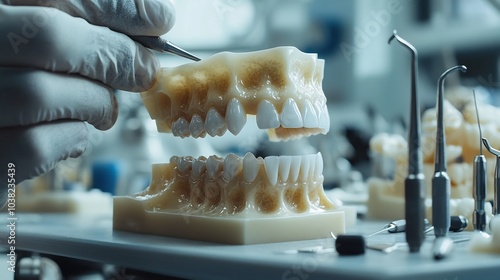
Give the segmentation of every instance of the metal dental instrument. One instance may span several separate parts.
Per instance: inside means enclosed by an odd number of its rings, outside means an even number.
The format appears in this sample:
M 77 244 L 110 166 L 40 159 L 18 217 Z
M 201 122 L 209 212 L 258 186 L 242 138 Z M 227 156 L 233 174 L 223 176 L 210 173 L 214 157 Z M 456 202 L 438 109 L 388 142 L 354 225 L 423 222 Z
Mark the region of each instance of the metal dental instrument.
M 483 154 L 482 149 L 482 133 L 479 116 L 475 91 L 473 91 L 474 101 L 479 131 L 480 154 L 474 158 L 473 177 L 473 194 L 474 202 L 473 222 L 475 230 L 484 231 L 486 227 L 485 198 L 486 200 L 486 160 Z
M 130 38 L 139 43 L 145 47 L 151 49 L 161 52 L 167 52 L 173 54 L 196 61 L 200 61 L 201 59 L 188 52 L 177 46 L 169 41 L 157 36 L 130 36 Z
M 365 236 L 365 238 L 373 236 L 377 234 L 385 232 L 394 233 L 405 232 L 406 230 L 406 221 L 405 219 L 401 219 L 399 220 L 393 221 L 384 226 L 382 229 Z M 430 223 L 426 218 L 425 220 L 425 224 L 426 228 Z
M 450 219 L 450 224 L 449 231 L 454 232 L 460 232 L 467 228 L 468 224 L 468 220 L 464 216 L 458 215 L 460 216 L 451 216 Z M 434 230 L 434 226 L 431 226 L 424 232 L 427 233 Z
M 497 215 L 500 214 L 500 205 L 499 207 L 500 199 L 500 194 L 498 190 L 498 188 L 500 181 L 500 151 L 495 149 L 489 145 L 489 143 L 487 139 L 482 137 L 482 141 L 487 150 L 491 153 L 496 156 L 496 163 L 494 175 L 494 198 L 493 211 L 493 215 Z
M 366 237 L 370 237 L 377 234 L 384 232 L 389 232 L 393 233 L 397 232 L 401 232 L 405 231 L 406 223 L 407 222 L 403 219 L 399 220 L 397 220 L 389 223 L 382 228 L 382 229 L 365 236 Z
M 444 81 L 447 75 L 458 70 L 464 72 L 468 69 L 463 65 L 451 67 L 443 73 L 438 80 L 437 113 L 437 126 L 436 139 L 435 162 L 435 172 L 432 181 L 432 218 L 434 229 L 434 233 L 436 237 L 443 237 L 447 235 L 450 227 L 450 211 L 449 207 L 450 193 L 450 179 L 447 173 L 446 158 L 446 148 L 445 150 L 446 140 L 444 130 L 444 118 L 443 114 L 444 92 Z
M 419 103 L 417 90 L 418 78 L 418 67 L 417 50 L 409 43 L 397 35 L 396 29 L 392 35 L 388 41 L 389 45 L 393 39 L 395 39 L 409 49 L 412 55 L 411 72 L 411 99 L 410 122 L 408 142 L 409 151 L 408 156 L 408 175 L 405 181 L 405 200 L 406 240 L 408 243 L 410 252 L 419 252 L 425 236 L 424 232 L 425 226 L 425 209 L 424 205 L 425 193 L 425 184 L 423 171 L 423 160 L 420 140 L 421 136 Z

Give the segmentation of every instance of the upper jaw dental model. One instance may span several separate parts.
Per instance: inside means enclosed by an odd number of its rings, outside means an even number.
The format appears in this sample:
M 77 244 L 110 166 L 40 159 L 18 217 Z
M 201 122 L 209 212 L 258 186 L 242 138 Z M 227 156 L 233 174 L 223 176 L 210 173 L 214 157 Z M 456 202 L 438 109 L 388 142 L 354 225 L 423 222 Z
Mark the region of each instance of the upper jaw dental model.
M 331 232 L 338 234 L 345 233 L 345 214 L 338 203 L 332 203 L 325 194 L 323 188 L 323 160 L 320 153 L 302 156 L 270 156 L 263 159 L 248 153 L 242 157 L 232 154 L 222 158 L 214 155 L 206 157 L 172 157 L 169 163 L 153 164 L 151 185 L 146 189 L 134 195 L 114 198 L 113 228 L 117 230 L 234 244 L 250 244 L 322 238 L 328 238 Z M 293 47 L 280 47 L 261 51 L 246 53 L 236 53 L 222 52 L 201 61 L 172 68 L 162 68 L 158 74 L 152 88 L 140 95 L 152 119 L 156 121 L 158 131 L 171 133 L 182 138 L 189 137 L 221 136 L 228 131 L 236 136 L 246 124 L 247 114 L 256 115 L 257 126 L 261 129 L 268 129 L 269 138 L 274 141 L 293 139 L 328 132 L 330 121 L 322 86 L 324 61 L 317 58 L 316 54 L 306 54 Z

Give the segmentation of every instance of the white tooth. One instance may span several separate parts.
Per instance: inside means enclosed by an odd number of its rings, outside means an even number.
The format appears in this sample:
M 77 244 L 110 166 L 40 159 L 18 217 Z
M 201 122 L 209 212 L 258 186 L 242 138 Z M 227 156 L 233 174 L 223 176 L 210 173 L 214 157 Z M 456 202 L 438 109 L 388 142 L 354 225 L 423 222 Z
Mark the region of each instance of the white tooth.
M 289 176 L 291 163 L 292 157 L 288 156 L 280 156 L 279 159 L 279 176 L 282 182 L 286 182 L 287 181 Z
M 224 179 L 228 181 L 232 180 L 233 178 L 241 172 L 242 168 L 242 159 L 236 155 L 234 154 L 229 154 L 224 160 L 224 164 L 223 175 Z
M 245 182 L 249 183 L 254 181 L 259 171 L 260 167 L 259 163 L 255 157 L 252 153 L 246 153 L 243 159 L 243 178 Z
M 323 159 L 321 154 L 320 152 L 316 154 L 315 164 L 315 168 L 314 177 L 316 179 L 322 176 L 323 170 Z
M 177 156 L 172 156 L 170 159 L 170 164 L 177 164 L 179 160 L 179 157 Z
M 196 138 L 200 136 L 204 130 L 204 123 L 202 119 L 199 115 L 195 114 L 193 116 L 189 125 L 189 130 L 192 136 Z
M 316 164 L 316 154 L 314 154 L 307 156 L 309 157 L 310 165 L 308 175 L 309 173 L 309 178 L 313 180 L 317 177 L 314 176 L 315 172 Z
M 317 128 L 319 124 L 318 123 L 318 117 L 315 110 L 313 106 L 309 100 L 305 100 L 302 108 L 301 113 L 303 120 L 303 126 L 307 128 Z
M 277 156 L 269 156 L 264 158 L 265 165 L 265 169 L 269 180 L 272 185 L 276 185 L 278 177 L 278 174 L 279 160 Z
M 288 98 L 285 102 L 283 106 L 280 118 L 281 120 L 281 126 L 285 128 L 299 128 L 303 127 L 303 122 L 301 114 L 296 103 L 292 98 Z
M 180 157 L 177 164 L 178 168 L 179 171 L 183 173 L 189 170 L 189 168 L 191 168 L 193 160 L 193 158 L 189 156 L 187 157 Z
M 185 119 L 182 117 L 180 118 L 172 124 L 172 134 L 175 136 L 179 136 L 183 138 L 188 136 L 190 135 L 189 128 L 189 124 L 186 119 Z
M 234 97 L 229 103 L 226 110 L 226 121 L 228 130 L 234 135 L 236 135 L 239 133 L 246 123 L 247 118 L 245 109 L 244 108 L 239 100 Z
M 202 157 L 201 157 L 197 159 L 195 159 L 192 163 L 192 173 L 194 178 L 199 178 L 206 169 L 206 158 Z
M 323 105 L 319 111 L 318 118 L 318 127 L 325 130 L 324 134 L 329 131 L 330 127 L 330 120 L 328 112 L 326 105 Z
M 209 135 L 213 137 L 217 135 L 218 136 L 222 136 L 227 130 L 227 129 L 224 118 L 221 116 L 215 108 L 210 108 L 207 114 L 205 125 L 205 129 L 208 133 Z
M 209 177 L 214 178 L 217 173 L 221 170 L 223 166 L 223 162 L 222 159 L 216 156 L 210 156 L 207 160 L 206 164 L 207 168 L 207 173 Z
M 301 164 L 301 157 L 299 156 L 295 156 L 291 157 L 291 162 L 290 173 L 289 177 L 291 178 L 291 182 L 296 182 L 298 178 Z
M 302 181 L 307 181 L 308 178 L 310 165 L 311 161 L 309 156 L 302 156 L 300 168 L 300 176 Z
M 274 106 L 271 102 L 267 100 L 264 100 L 259 103 L 257 110 L 257 114 L 256 118 L 257 126 L 261 129 L 265 129 L 276 128 L 280 126 L 279 116 L 277 111 Z

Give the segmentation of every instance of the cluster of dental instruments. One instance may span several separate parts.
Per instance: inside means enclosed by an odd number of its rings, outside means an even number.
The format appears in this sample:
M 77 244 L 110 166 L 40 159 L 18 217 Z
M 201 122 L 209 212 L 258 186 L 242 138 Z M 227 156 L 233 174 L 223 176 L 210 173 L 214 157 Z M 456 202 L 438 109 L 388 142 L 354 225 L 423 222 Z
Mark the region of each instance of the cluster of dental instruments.
M 403 39 L 394 31 L 390 38 L 389 43 L 394 39 L 410 50 L 412 56 L 411 67 L 411 104 L 408 143 L 408 174 L 405 181 L 405 201 L 406 239 L 410 252 L 419 252 L 421 246 L 425 237 L 425 189 L 424 176 L 422 171 L 423 161 L 420 141 L 421 135 L 417 86 L 418 82 L 418 59 L 417 50 L 409 43 Z M 435 158 L 435 169 L 432 181 L 432 221 L 435 238 L 433 249 L 436 259 L 444 257 L 443 252 L 448 252 L 453 243 L 448 235 L 451 222 L 450 215 L 450 179 L 447 173 L 446 161 L 446 138 L 444 128 L 443 104 L 444 100 L 444 81 L 447 75 L 458 70 L 466 73 L 467 69 L 465 65 L 458 65 L 447 70 L 440 76 L 438 83 L 437 102 L 436 106 L 437 112 L 437 124 Z M 491 153 L 497 157 L 494 186 L 495 190 L 493 215 L 499 214 L 499 198 L 497 189 L 499 174 L 499 163 L 500 151 L 496 150 L 489 145 L 487 139 L 483 138 L 481 130 L 475 92 L 473 92 L 480 137 L 480 154 L 475 157 L 473 165 L 473 192 L 474 204 L 473 223 L 475 231 L 486 231 L 487 221 L 485 208 L 486 196 L 486 159 L 482 152 L 482 142 Z
M 421 145 L 421 129 L 418 90 L 418 57 L 417 50 L 408 42 L 402 38 L 394 31 L 388 42 L 396 40 L 411 52 L 411 77 L 410 118 L 408 136 L 408 172 L 404 182 L 405 219 L 391 221 L 379 230 L 367 235 L 346 234 L 336 235 L 330 233 L 335 245 L 333 248 L 320 246 L 300 249 L 295 251 L 309 253 L 320 253 L 336 251 L 340 255 L 360 255 L 365 253 L 365 249 L 377 250 L 386 253 L 390 253 L 400 248 L 408 248 L 410 253 L 419 253 L 427 235 L 432 233 L 435 237 L 432 244 L 432 255 L 437 261 L 449 255 L 455 243 L 472 240 L 469 235 L 461 234 L 452 236 L 449 232 L 461 232 L 468 226 L 469 222 L 465 216 L 454 216 L 450 213 L 451 181 L 447 173 L 446 139 L 444 113 L 444 84 L 447 76 L 458 71 L 467 72 L 467 67 L 463 65 L 458 65 L 448 69 L 439 77 L 437 85 L 436 116 L 436 130 L 434 164 L 434 171 L 431 182 L 432 198 L 432 224 L 426 217 L 425 205 L 426 193 L 425 178 L 423 170 L 424 163 Z M 475 91 L 473 91 L 475 110 L 479 132 L 479 154 L 474 158 L 473 165 L 472 196 L 474 200 L 474 209 L 472 215 L 472 222 L 474 230 L 483 234 L 489 229 L 488 222 L 489 216 L 485 206 L 488 202 L 486 196 L 487 177 L 486 168 L 487 162 L 482 149 L 483 144 L 488 151 L 496 157 L 496 165 L 494 175 L 494 188 L 493 215 L 500 214 L 498 185 L 500 180 L 500 151 L 492 147 L 486 138 L 482 136 L 481 126 Z M 374 242 L 373 236 L 383 233 L 404 233 L 406 242 Z

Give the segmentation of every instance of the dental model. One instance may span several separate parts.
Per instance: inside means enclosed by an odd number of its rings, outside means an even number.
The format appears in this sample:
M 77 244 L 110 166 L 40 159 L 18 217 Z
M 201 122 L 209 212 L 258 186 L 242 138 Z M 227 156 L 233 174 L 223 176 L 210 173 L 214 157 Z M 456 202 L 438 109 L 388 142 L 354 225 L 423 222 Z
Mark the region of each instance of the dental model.
M 169 163 L 153 165 L 152 182 L 146 190 L 131 196 L 114 198 L 113 228 L 118 230 L 234 244 L 250 244 L 321 238 L 327 238 L 331 232 L 338 234 L 345 232 L 345 215 L 338 203 L 332 203 L 326 196 L 323 189 L 323 160 L 320 154 L 300 156 L 272 156 L 263 158 L 247 153 L 243 158 L 232 154 L 222 158 L 217 156 L 201 157 L 172 157 Z M 246 123 L 247 114 L 256 115 L 257 127 L 268 130 L 270 138 L 275 141 L 292 139 L 321 133 L 326 134 L 331 126 L 322 87 L 324 61 L 311 54 L 305 54 L 292 47 L 280 47 L 257 52 L 240 54 L 222 52 L 199 62 L 182 65 L 178 67 L 161 69 L 152 88 L 142 94 L 143 102 L 160 132 L 171 132 L 174 136 L 189 137 L 221 136 L 229 130 L 234 135 L 238 134 Z
M 156 121 L 158 132 L 171 132 L 174 136 L 187 137 L 205 137 L 207 133 L 211 136 L 221 136 L 228 130 L 236 136 L 246 124 L 247 114 L 256 115 L 257 126 L 261 129 L 267 129 L 271 140 L 285 140 L 322 133 L 326 134 L 331 126 L 326 104 L 326 98 L 322 89 L 324 61 L 313 54 L 306 54 L 293 47 L 279 47 L 267 50 L 241 54 L 222 52 L 197 63 L 190 63 L 173 68 L 162 68 L 158 74 L 154 85 L 149 91 L 142 93 L 143 102 L 152 118 Z
M 467 230 L 473 230 L 472 215 L 474 209 L 474 200 L 472 196 L 472 165 L 474 156 L 479 153 L 479 134 L 473 103 L 467 104 L 461 112 L 446 100 L 443 105 L 445 120 L 446 146 L 448 173 L 451 183 L 450 215 L 462 215 L 470 221 Z M 369 196 L 367 203 L 369 217 L 379 219 L 399 219 L 404 218 L 404 179 L 406 175 L 407 159 L 406 161 L 407 141 L 399 135 L 380 134 L 375 136 L 371 139 L 370 146 L 372 151 L 381 157 L 395 162 L 395 169 L 391 179 L 373 178 L 368 178 Z M 422 148 L 424 159 L 424 172 L 427 182 L 426 217 L 431 220 L 431 179 L 433 175 L 436 127 L 436 112 L 434 107 L 424 112 L 422 119 Z M 481 113 L 487 117 L 480 119 L 484 134 L 499 140 L 500 123 L 491 116 L 498 115 L 500 110 L 486 104 L 481 104 L 479 110 L 491 114 Z M 487 200 L 493 199 L 493 180 L 487 180 Z M 492 217 L 492 208 L 490 203 L 484 203 L 488 222 Z M 490 155 L 486 155 L 489 167 L 495 165 L 495 158 Z M 494 168 L 487 168 L 487 178 L 494 178 Z

